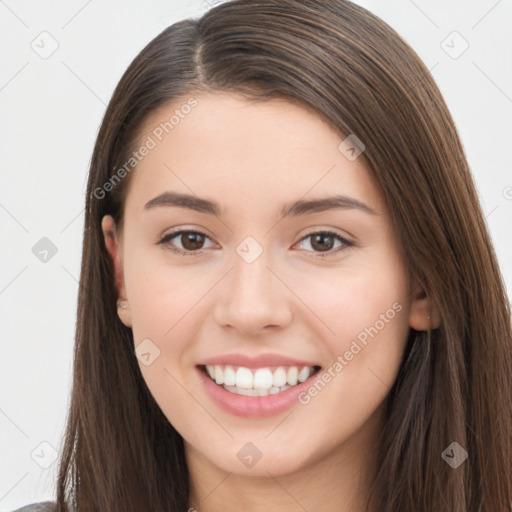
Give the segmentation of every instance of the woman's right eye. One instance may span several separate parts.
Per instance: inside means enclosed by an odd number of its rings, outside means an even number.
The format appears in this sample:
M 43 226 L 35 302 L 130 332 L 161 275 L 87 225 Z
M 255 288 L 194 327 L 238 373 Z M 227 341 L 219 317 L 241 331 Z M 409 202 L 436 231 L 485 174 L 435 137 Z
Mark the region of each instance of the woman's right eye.
M 165 235 L 158 243 L 163 245 L 172 251 L 184 255 L 197 255 L 202 253 L 203 245 L 205 240 L 210 238 L 204 233 L 194 230 L 179 230 Z M 175 243 L 171 243 L 172 239 L 177 239 L 181 243 L 181 247 L 176 247 Z

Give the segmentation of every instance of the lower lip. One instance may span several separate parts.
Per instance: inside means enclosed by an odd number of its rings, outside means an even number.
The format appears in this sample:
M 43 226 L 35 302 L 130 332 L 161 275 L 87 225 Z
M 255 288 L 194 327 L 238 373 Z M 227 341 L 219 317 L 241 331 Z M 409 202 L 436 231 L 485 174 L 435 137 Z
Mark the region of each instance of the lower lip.
M 266 396 L 258 396 L 254 397 L 236 394 L 225 390 L 222 386 L 217 384 L 200 368 L 196 367 L 200 377 L 211 399 L 224 411 L 237 416 L 246 417 L 264 417 L 273 416 L 283 412 L 291 408 L 293 404 L 298 402 L 298 395 L 309 387 L 312 379 L 316 378 L 318 372 L 311 376 L 305 381 L 288 389 L 275 394 L 270 394 Z

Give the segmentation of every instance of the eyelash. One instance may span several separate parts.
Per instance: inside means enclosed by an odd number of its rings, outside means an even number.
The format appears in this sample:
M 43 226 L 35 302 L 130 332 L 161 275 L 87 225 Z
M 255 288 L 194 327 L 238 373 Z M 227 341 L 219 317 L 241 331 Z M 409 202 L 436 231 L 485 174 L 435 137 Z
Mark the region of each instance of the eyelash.
M 331 236 L 340 241 L 345 247 L 330 250 L 325 252 L 321 252 L 313 251 L 316 258 L 323 258 L 332 256 L 343 250 L 347 249 L 355 245 L 354 243 L 341 236 L 333 230 L 322 230 L 320 231 L 315 231 L 308 234 L 298 241 L 301 242 L 314 235 L 320 234 Z M 157 244 L 159 245 L 163 245 L 180 235 L 188 233 L 197 234 L 210 238 L 205 233 L 195 230 L 177 230 L 179 231 L 172 232 L 164 236 Z M 168 246 L 167 248 L 173 252 L 186 256 L 194 256 L 202 254 L 204 250 L 188 251 L 173 247 Z

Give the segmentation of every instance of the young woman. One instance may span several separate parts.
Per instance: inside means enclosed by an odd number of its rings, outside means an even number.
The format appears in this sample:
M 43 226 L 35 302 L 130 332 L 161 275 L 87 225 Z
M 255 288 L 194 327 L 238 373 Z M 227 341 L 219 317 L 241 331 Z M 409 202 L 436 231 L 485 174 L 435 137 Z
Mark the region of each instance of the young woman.
M 234 0 L 213 8 L 198 20 L 184 20 L 166 29 L 137 56 L 120 81 L 103 119 L 91 164 L 87 193 L 82 269 L 80 283 L 73 391 L 55 501 L 47 510 L 87 512 L 254 511 L 293 510 L 359 512 L 503 512 L 512 510 L 512 338 L 509 302 L 458 133 L 437 86 L 419 57 L 389 26 L 364 9 L 346 1 Z

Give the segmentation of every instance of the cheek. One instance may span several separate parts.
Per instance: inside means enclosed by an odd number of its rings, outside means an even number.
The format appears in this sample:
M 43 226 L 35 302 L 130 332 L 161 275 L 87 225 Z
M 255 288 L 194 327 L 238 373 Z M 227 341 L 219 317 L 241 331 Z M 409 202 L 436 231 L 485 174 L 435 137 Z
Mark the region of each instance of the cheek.
M 153 337 L 160 340 L 169 339 L 175 330 L 179 328 L 182 321 L 188 319 L 195 306 L 205 295 L 218 277 L 196 267 L 192 265 L 180 268 L 163 264 L 162 259 L 154 250 L 149 251 L 138 248 L 134 248 L 125 261 L 125 284 L 132 314 L 133 329 L 135 341 L 143 337 Z
M 321 401 L 343 404 L 342 410 L 361 411 L 352 417 L 364 417 L 363 409 L 368 413 L 382 401 L 394 382 L 401 361 L 409 330 L 408 319 L 409 307 L 405 275 L 400 265 L 382 265 L 370 273 L 363 264 L 360 270 L 347 269 L 325 273 L 324 277 L 318 274 L 312 279 L 301 279 L 297 294 L 302 297 L 308 297 L 307 306 L 322 322 L 322 342 L 331 359 L 323 381 L 329 389 Z
M 131 311 L 134 346 L 143 378 L 150 392 L 170 422 L 181 431 L 186 431 L 188 414 L 192 410 L 199 415 L 201 410 L 196 410 L 197 404 L 191 397 L 191 375 L 187 371 L 186 359 L 190 345 L 190 340 L 197 339 L 201 323 L 198 305 L 217 278 L 204 271 L 193 270 L 193 266 L 184 269 L 161 264 L 147 251 L 135 247 L 125 260 L 125 283 Z M 199 280 L 198 275 L 205 277 Z
M 331 356 L 331 362 L 321 375 L 316 385 L 312 385 L 301 399 L 313 416 L 325 413 L 325 404 L 337 404 L 329 409 L 330 421 L 342 425 L 348 432 L 359 428 L 382 403 L 393 384 L 398 371 L 409 332 L 408 319 L 409 308 L 405 275 L 400 266 L 395 264 L 383 265 L 369 273 L 362 264 L 360 271 L 347 270 L 308 282 L 311 300 L 308 304 L 333 332 L 324 329 L 323 341 Z
M 386 265 L 386 259 L 383 255 L 381 265 L 370 270 L 370 265 L 360 264 L 356 269 L 355 266 L 316 270 L 307 273 L 303 273 L 295 278 L 290 274 L 287 282 L 297 296 L 302 298 L 310 313 L 306 311 L 302 318 L 307 318 L 310 325 L 314 322 L 321 327 L 322 337 L 331 347 L 331 352 L 339 353 L 347 348 L 352 340 L 358 337 L 363 343 L 365 338 L 376 336 L 374 326 L 381 336 L 399 341 L 399 334 L 407 333 L 407 322 L 408 301 L 405 275 L 400 267 L 394 264 Z

